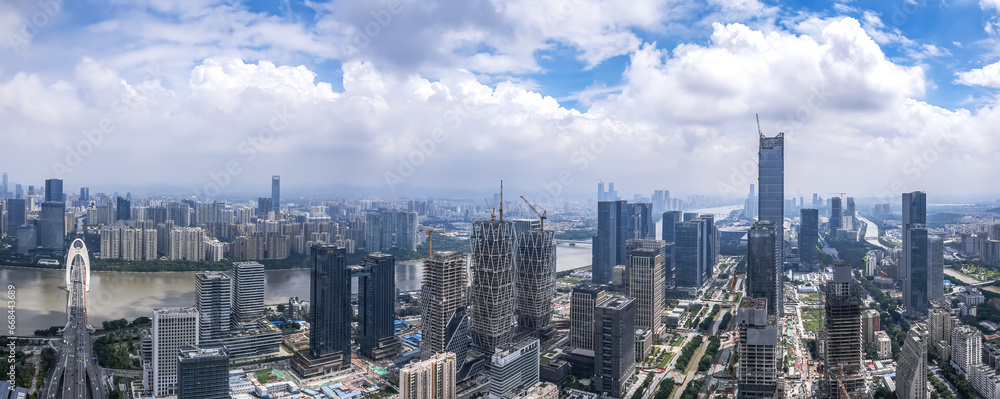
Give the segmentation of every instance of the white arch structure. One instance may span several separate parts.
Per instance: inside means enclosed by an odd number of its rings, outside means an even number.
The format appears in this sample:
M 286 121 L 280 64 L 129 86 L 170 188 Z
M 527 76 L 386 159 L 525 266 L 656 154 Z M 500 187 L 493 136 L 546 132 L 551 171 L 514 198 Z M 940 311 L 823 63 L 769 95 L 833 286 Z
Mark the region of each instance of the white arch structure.
M 71 268 L 75 259 L 79 256 L 82 260 L 84 280 L 84 286 L 85 292 L 90 292 L 90 274 L 89 253 L 83 240 L 78 238 L 73 241 L 68 251 L 65 276 L 66 289 L 69 291 L 72 284 Z

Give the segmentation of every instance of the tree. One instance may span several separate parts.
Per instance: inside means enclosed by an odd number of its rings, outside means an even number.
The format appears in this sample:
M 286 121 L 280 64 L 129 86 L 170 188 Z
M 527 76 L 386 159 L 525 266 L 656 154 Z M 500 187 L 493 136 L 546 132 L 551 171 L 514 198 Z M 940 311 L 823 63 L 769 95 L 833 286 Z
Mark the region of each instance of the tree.
M 280 312 L 284 312 L 285 310 L 285 305 L 283 304 L 278 304 L 277 307 L 277 311 Z

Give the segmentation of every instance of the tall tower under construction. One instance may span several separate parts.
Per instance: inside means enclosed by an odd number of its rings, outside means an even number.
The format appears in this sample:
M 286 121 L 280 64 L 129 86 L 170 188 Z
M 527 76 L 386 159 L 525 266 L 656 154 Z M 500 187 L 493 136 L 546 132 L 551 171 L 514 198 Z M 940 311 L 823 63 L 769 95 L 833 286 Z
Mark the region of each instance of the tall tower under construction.
M 461 370 L 466 361 L 470 346 L 469 329 L 466 268 L 467 264 L 467 254 L 455 252 L 437 252 L 425 261 L 423 266 L 422 313 L 423 339 L 420 344 L 421 358 L 426 361 L 437 355 L 447 352 L 455 354 L 457 370 Z
M 819 383 L 819 395 L 823 398 L 850 399 L 843 396 L 845 390 L 850 398 L 867 397 L 867 390 L 862 357 L 861 316 L 863 306 L 861 289 L 852 276 L 850 267 L 845 264 L 835 266 L 832 280 L 828 282 L 825 310 L 826 316 L 825 324 L 821 335 L 825 336 L 823 378 Z
M 515 269 L 514 265 L 515 231 L 512 222 L 503 220 L 502 213 L 500 220 L 481 221 L 473 223 L 471 236 L 472 252 L 472 261 L 470 269 L 472 277 L 471 299 L 472 321 L 470 330 L 473 347 L 488 356 L 492 356 L 498 347 L 512 343 L 513 334 L 516 327 L 514 308 L 515 304 Z
M 553 309 L 553 297 L 555 286 L 555 270 L 556 250 L 553 231 L 546 231 L 538 229 L 517 232 L 516 283 L 516 303 L 515 312 L 518 326 L 524 333 L 538 337 L 548 331 Z

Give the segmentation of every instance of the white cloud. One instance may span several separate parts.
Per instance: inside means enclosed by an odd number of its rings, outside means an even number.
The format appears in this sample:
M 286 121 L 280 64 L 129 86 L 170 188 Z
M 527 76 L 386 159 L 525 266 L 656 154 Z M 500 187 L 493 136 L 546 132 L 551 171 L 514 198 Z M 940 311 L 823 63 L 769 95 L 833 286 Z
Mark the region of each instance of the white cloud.
M 955 83 L 973 86 L 979 86 L 996 88 L 1000 88 L 1000 62 L 996 62 L 985 67 L 957 73 Z

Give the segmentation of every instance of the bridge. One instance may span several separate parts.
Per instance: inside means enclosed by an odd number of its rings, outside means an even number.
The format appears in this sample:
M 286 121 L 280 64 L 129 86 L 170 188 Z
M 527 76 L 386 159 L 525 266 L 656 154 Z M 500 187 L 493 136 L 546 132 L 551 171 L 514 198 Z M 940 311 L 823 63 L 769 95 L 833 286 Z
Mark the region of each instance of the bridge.
M 565 244 L 573 246 L 591 246 L 593 241 L 589 240 L 575 240 L 559 239 L 555 239 L 556 244 Z
M 63 331 L 63 339 L 57 344 L 59 354 L 56 364 L 46 387 L 44 397 L 48 399 L 102 399 L 108 396 L 95 359 L 91 353 L 90 333 L 86 323 L 87 294 L 90 289 L 90 271 L 89 254 L 82 239 L 75 239 L 68 252 L 66 264 L 67 310 L 67 323 Z

